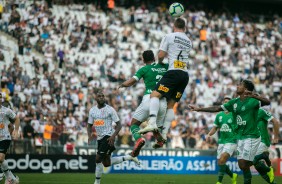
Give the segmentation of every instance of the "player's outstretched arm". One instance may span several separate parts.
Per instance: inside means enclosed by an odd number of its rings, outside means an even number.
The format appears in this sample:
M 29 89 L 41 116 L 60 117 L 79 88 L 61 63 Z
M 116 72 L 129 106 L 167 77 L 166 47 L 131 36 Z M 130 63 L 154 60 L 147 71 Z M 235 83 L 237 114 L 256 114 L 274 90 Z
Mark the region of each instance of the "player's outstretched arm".
M 278 143 L 279 139 L 279 121 L 275 118 L 274 118 L 270 121 L 273 123 L 274 137 L 273 141 L 271 142 L 275 144 Z
M 194 105 L 189 105 L 189 107 L 192 111 L 203 112 L 218 112 L 223 111 L 222 107 L 220 106 L 214 106 L 202 108 L 198 107 Z
M 257 99 L 258 100 L 261 102 L 261 106 L 266 106 L 271 104 L 269 103 L 271 103 L 269 99 L 263 96 L 256 93 L 250 92 L 251 91 L 246 91 L 245 94 L 245 96 Z
M 136 85 L 137 80 L 135 78 L 131 78 L 126 81 L 119 85 L 118 89 L 124 87 L 129 87 L 134 85 L 135 83 Z
M 212 136 L 217 132 L 218 129 L 219 128 L 214 126 L 207 135 L 207 137 L 211 137 Z

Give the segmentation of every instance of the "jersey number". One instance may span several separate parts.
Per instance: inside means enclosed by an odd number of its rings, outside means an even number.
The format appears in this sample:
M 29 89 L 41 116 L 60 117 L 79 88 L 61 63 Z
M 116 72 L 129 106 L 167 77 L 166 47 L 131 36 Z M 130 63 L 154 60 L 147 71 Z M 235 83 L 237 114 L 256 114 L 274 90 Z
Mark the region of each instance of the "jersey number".
M 163 75 L 157 75 L 156 78 L 157 82 L 155 83 L 157 83 L 161 80 L 162 76 Z
M 183 56 L 182 54 L 181 56 L 182 52 L 181 50 L 177 57 L 177 60 L 183 60 Z

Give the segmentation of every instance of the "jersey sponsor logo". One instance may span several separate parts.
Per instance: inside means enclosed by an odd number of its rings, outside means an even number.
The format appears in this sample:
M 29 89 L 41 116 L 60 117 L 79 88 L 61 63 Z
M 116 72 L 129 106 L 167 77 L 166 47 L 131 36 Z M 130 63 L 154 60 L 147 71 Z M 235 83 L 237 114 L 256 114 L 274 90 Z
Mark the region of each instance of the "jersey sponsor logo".
M 157 72 L 162 73 L 160 72 L 164 72 L 168 71 L 164 68 L 152 68 L 150 69 L 154 72 Z
M 246 111 L 244 110 L 246 109 L 244 105 L 241 109 L 241 111 Z
M 186 67 L 186 63 L 178 60 L 174 60 L 174 68 L 185 69 Z
M 191 41 L 188 40 L 177 36 L 175 36 L 174 42 L 177 43 L 178 43 L 187 47 L 187 49 L 190 49 L 191 47 Z
M 160 85 L 158 89 L 159 91 L 168 92 L 169 90 L 170 89 L 164 86 L 165 85 Z
M 221 132 L 231 132 L 232 131 L 230 127 L 229 129 L 229 126 L 227 124 L 223 124 L 221 128 L 220 129 Z
M 237 109 L 237 105 L 236 102 L 233 106 L 234 111 L 238 110 Z
M 227 123 L 230 123 L 228 124 L 232 123 L 232 119 L 230 119 L 232 118 L 228 119 Z
M 242 125 L 246 125 L 246 121 L 243 121 L 241 116 L 239 115 L 238 114 L 236 118 L 237 120 L 237 125 L 241 126 Z
M 222 122 L 222 116 L 219 117 L 219 122 Z
M 176 97 L 177 98 L 181 98 L 182 94 L 183 93 L 177 92 Z
M 95 120 L 94 122 L 94 126 L 104 126 L 105 122 L 104 124 L 104 120 L 102 120 L 98 119 L 100 120 Z

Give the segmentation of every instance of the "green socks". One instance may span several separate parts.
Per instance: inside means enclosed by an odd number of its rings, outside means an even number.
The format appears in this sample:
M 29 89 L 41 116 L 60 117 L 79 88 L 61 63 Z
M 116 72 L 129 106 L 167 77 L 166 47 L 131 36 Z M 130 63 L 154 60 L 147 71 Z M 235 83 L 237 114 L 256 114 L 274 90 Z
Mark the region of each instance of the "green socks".
M 227 165 L 226 164 L 224 165 L 219 165 L 218 180 L 218 182 L 222 183 L 223 178 L 225 173 L 226 173 L 232 178 L 233 177 L 233 173 Z
M 270 168 L 265 165 L 262 161 L 260 161 L 256 163 L 255 167 L 256 169 L 262 177 L 266 182 L 270 183 L 270 180 L 268 175 L 267 174 L 270 170 Z
M 244 184 L 251 184 L 252 176 L 251 172 L 249 171 L 251 170 L 246 170 L 248 171 L 243 171 L 244 179 Z
M 218 182 L 222 183 L 222 182 L 224 176 L 224 174 L 226 170 L 226 165 L 219 165 L 218 179 Z
M 131 125 L 130 129 L 135 141 L 137 141 L 140 137 L 141 139 L 141 134 L 137 132 L 141 129 L 140 128 L 138 125 Z
M 225 172 L 232 178 L 233 177 L 233 173 L 227 165 L 226 166 L 225 164 L 226 168 Z

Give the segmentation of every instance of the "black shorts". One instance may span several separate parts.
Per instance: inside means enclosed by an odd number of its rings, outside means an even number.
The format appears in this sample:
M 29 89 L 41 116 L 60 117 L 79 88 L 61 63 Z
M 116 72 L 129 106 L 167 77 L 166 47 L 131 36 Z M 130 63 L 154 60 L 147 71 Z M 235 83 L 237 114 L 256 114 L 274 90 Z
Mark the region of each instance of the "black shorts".
M 180 70 L 168 70 L 157 84 L 155 88 L 156 91 L 160 93 L 169 100 L 169 99 L 173 99 L 174 101 L 178 102 L 182 96 L 183 93 L 189 81 L 189 77 L 187 72 Z
M 0 153 L 6 154 L 8 149 L 9 149 L 11 142 L 11 140 L 4 140 L 0 141 Z
M 111 155 L 111 153 L 115 150 L 115 146 L 111 146 L 108 142 L 108 140 L 107 140 L 110 136 L 107 135 L 105 136 L 100 140 L 98 140 L 98 150 L 97 154 L 99 154 L 102 158 L 106 155 Z

